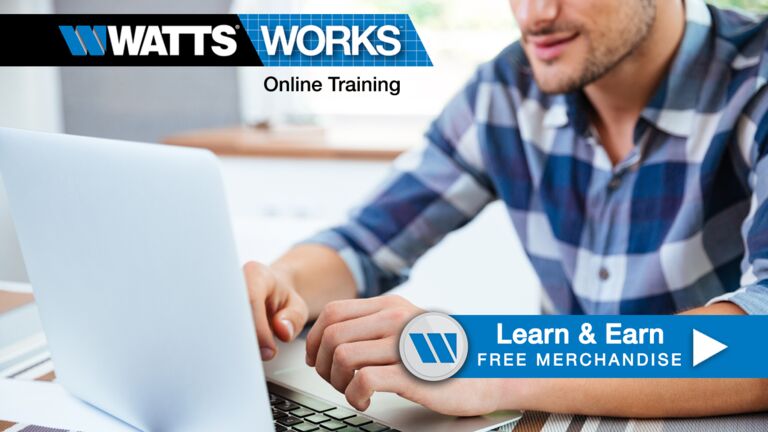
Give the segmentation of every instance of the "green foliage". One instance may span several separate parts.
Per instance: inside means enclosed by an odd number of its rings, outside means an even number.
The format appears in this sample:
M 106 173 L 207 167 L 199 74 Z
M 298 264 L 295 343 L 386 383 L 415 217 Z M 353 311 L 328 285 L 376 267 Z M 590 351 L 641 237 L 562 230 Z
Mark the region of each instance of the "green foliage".
M 719 7 L 741 9 L 758 13 L 768 13 L 768 0 L 709 0 L 710 3 Z

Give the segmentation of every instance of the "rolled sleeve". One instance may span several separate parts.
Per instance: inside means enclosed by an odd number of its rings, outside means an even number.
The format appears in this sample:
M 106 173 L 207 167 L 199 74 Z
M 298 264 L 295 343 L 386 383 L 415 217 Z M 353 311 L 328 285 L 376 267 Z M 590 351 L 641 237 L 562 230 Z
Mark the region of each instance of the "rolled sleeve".
M 365 204 L 353 210 L 346 223 L 321 232 L 303 242 L 322 244 L 337 251 L 352 273 L 360 296 L 367 297 L 379 295 L 406 281 L 416 260 L 448 234 L 469 222 L 495 197 L 490 180 L 486 177 L 481 158 L 473 104 L 477 87 L 478 73 L 469 83 L 446 107 L 426 133 L 424 145 L 406 152 L 394 161 L 390 173 Z
M 750 211 L 742 226 L 741 232 L 746 247 L 744 259 L 742 263 L 742 286 L 736 290 L 710 300 L 707 305 L 726 300 L 739 306 L 749 314 L 768 314 L 768 87 L 763 89 L 743 115 L 741 122 L 741 130 L 756 131 L 740 144 L 745 159 L 751 166 L 749 181 L 752 192 Z
M 745 311 L 748 315 L 768 315 L 768 282 L 764 282 L 759 284 L 754 284 L 742 287 L 735 291 L 716 297 L 709 301 L 707 306 L 718 302 L 730 302 L 735 304 Z

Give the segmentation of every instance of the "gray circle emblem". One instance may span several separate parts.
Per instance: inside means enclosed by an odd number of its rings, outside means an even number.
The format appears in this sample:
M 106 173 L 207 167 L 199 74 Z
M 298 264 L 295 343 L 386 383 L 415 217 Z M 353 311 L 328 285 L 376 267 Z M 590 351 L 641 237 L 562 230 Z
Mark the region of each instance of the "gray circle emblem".
M 399 344 L 401 360 L 408 371 L 418 378 L 429 381 L 440 381 L 449 378 L 461 369 L 466 359 L 468 352 L 468 343 L 465 331 L 455 319 L 444 313 L 428 312 L 414 318 L 406 325 L 401 334 Z

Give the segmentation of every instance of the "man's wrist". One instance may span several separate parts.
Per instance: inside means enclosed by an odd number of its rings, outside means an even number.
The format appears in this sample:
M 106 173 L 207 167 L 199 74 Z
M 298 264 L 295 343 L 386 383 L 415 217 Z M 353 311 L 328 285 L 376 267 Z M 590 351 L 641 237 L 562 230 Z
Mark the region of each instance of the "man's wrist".
M 526 379 L 504 378 L 506 379 L 500 379 L 498 385 L 498 398 L 499 402 L 497 410 L 503 410 L 522 409 L 521 402 L 527 392 L 527 386 Z
M 547 395 L 548 389 L 554 385 L 556 380 L 545 378 L 506 378 L 500 380 L 499 405 L 498 410 L 520 410 L 535 409 L 534 407 L 541 406 L 539 402 L 548 397 L 551 397 L 551 393 Z
M 277 283 L 295 292 L 305 303 L 309 312 L 309 319 L 311 320 L 316 318 L 317 313 L 317 307 L 313 307 L 311 303 L 312 299 L 310 295 L 305 290 L 298 281 L 300 280 L 297 267 L 292 263 L 288 262 L 288 260 L 278 260 L 269 266 L 277 280 Z

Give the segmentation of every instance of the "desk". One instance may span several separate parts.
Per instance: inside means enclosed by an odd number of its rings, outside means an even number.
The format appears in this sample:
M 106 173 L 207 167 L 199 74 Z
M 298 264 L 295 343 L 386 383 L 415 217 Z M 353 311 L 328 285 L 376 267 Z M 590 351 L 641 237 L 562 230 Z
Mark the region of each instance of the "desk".
M 375 160 L 390 161 L 406 150 L 406 147 L 390 146 L 359 146 L 339 145 L 328 141 L 322 127 L 306 127 L 275 128 L 261 127 L 237 127 L 192 131 L 166 137 L 162 141 L 167 144 L 208 149 L 221 156 L 280 157 L 310 159 L 366 160 Z
M 560 414 L 554 414 L 532 411 L 528 411 L 514 428 L 514 432 L 547 432 L 551 431 L 574 432 L 722 432 L 756 432 L 768 430 L 768 413 L 755 414 L 694 419 L 630 419 L 603 417 L 589 417 L 580 415 Z

